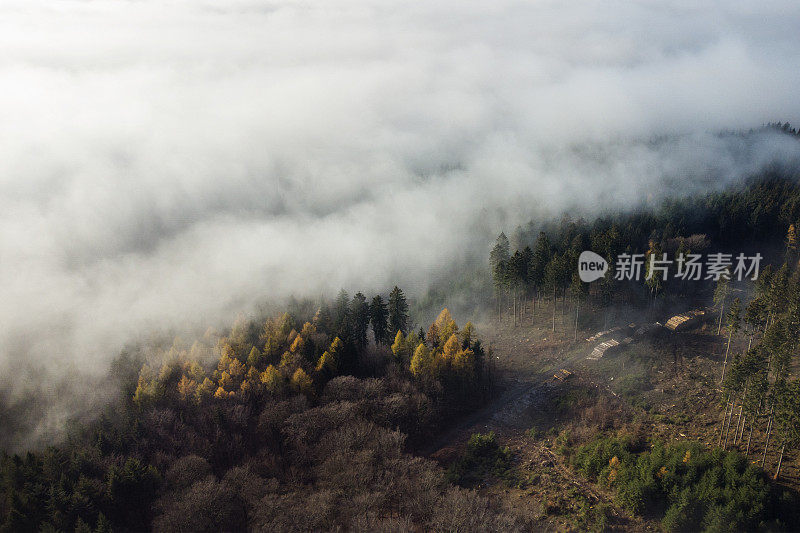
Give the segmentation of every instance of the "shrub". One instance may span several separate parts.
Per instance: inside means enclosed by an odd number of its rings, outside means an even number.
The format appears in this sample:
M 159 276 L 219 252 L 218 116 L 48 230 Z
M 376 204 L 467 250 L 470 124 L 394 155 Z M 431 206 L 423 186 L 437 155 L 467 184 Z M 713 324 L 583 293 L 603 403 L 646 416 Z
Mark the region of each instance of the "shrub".
M 491 473 L 499 477 L 505 477 L 511 466 L 511 453 L 508 447 L 500 447 L 493 432 L 485 434 L 476 433 L 471 436 L 467 444 L 466 450 L 462 458 L 452 464 L 448 470 L 448 479 L 461 485 L 470 484 Z

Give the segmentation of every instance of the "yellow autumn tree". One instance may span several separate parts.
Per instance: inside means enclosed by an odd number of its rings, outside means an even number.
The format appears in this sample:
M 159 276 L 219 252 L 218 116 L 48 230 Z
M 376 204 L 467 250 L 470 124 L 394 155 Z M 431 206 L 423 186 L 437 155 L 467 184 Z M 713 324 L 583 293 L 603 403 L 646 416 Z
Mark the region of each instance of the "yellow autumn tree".
M 198 384 L 195 380 L 191 379 L 185 375 L 183 375 L 177 386 L 178 392 L 180 397 L 182 401 L 187 402 L 194 399 Z
M 195 398 L 198 404 L 211 397 L 215 390 L 215 386 L 212 380 L 206 377 L 203 381 L 197 388 L 195 394 Z
M 233 348 L 225 340 L 221 340 L 219 346 L 220 356 L 218 364 L 218 369 L 221 373 L 221 371 L 227 370 L 233 360 L 235 360 L 235 354 Z
M 291 345 L 290 350 L 291 353 L 301 353 L 303 349 L 304 344 L 304 340 L 301 335 L 297 335 Z
M 472 380 L 475 376 L 475 359 L 474 352 L 470 349 L 462 349 L 455 354 L 452 365 L 454 369 L 461 378 L 468 380 Z
M 437 347 L 441 345 L 441 340 L 438 327 L 434 321 L 429 328 L 427 334 L 427 340 L 429 344 L 433 347 Z
M 221 385 L 220 387 L 218 387 L 214 394 L 214 398 L 221 399 L 226 399 L 233 395 L 233 392 L 228 393 Z
M 266 390 L 273 394 L 282 394 L 284 387 L 284 378 L 276 368 L 275 366 L 269 365 L 264 372 L 260 373 L 260 379 Z
M 432 369 L 433 356 L 431 352 L 424 343 L 420 343 L 415 350 L 414 354 L 411 359 L 409 369 L 415 377 L 421 377 L 430 374 Z
M 144 365 L 140 372 L 136 388 L 134 393 L 133 400 L 136 405 L 142 408 L 151 405 L 161 399 L 163 395 L 163 389 L 160 382 L 155 376 L 153 371 L 148 365 Z
M 318 372 L 322 372 L 330 376 L 335 375 L 337 367 L 337 362 L 334 355 L 332 355 L 329 351 L 325 351 L 318 360 L 315 370 Z
M 311 339 L 317 333 L 317 329 L 315 325 L 309 322 L 305 322 L 301 330 L 301 336 L 305 339 Z
M 452 361 L 456 356 L 461 349 L 461 345 L 456 334 L 454 332 L 448 339 L 445 343 L 443 349 L 443 355 L 448 361 Z
M 405 339 L 401 330 L 398 330 L 393 343 L 391 346 L 391 350 L 397 361 L 402 361 L 405 355 L 406 350 L 405 343 Z
M 289 336 L 293 331 L 293 323 L 291 316 L 287 313 L 277 317 L 271 318 L 266 321 L 263 329 L 262 336 L 265 342 L 263 352 L 266 356 L 271 358 L 275 357 L 290 343 L 295 340 Z
M 313 392 L 313 382 L 310 376 L 301 368 L 297 368 L 292 376 L 291 382 L 294 388 L 300 392 L 304 394 L 309 395 Z
M 337 336 L 331 343 L 330 347 L 329 347 L 328 351 L 335 355 L 339 355 L 343 349 L 344 345 L 343 341 Z
M 249 356 L 248 354 L 247 362 L 251 367 L 255 367 L 259 365 L 260 361 L 261 361 L 262 355 L 259 349 L 254 346 L 251 350 Z
M 438 337 L 440 341 L 451 338 L 450 337 L 458 332 L 458 328 L 448 309 L 444 308 L 440 313 L 434 323 L 438 332 Z
M 231 377 L 237 380 L 243 377 L 245 373 L 245 367 L 243 363 L 237 359 L 233 359 L 230 363 L 228 367 L 227 371 Z
M 234 386 L 234 382 L 231 376 L 227 371 L 223 371 L 220 377 L 219 382 L 219 387 L 225 390 L 233 390 Z

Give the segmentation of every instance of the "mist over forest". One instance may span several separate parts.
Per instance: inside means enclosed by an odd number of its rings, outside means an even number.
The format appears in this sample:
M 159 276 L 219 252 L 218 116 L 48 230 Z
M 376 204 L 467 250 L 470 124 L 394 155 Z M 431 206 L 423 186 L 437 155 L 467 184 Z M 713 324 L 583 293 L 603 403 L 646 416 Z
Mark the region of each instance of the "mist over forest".
M 0 6 L 0 417 L 0 447 L 16 452 L 60 439 L 67 421 L 89 421 L 121 392 L 108 373 L 120 352 L 182 336 L 192 340 L 211 328 L 227 332 L 238 316 L 259 317 L 281 312 L 290 301 L 332 302 L 340 290 L 387 295 L 395 285 L 406 291 L 415 325 L 426 328 L 444 306 L 473 312 L 476 299 L 492 292 L 488 256 L 498 234 L 525 227 L 531 244 L 540 229 L 567 214 L 573 220 L 659 209 L 663 201 L 733 190 L 762 174 L 799 175 L 800 141 L 767 123 L 800 123 L 798 51 L 800 5 L 789 0 L 686 2 L 439 1 L 415 4 L 393 0 L 141 0 L 5 0 Z

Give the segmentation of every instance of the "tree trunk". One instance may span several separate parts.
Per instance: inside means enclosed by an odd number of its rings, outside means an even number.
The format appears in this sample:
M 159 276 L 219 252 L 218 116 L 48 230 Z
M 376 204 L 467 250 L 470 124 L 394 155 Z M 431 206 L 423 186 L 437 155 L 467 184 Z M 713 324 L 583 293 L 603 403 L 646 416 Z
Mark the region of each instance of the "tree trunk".
M 742 423 L 740 429 L 739 434 L 736 440 L 736 444 L 738 445 L 740 444 L 743 437 L 745 426 L 747 422 L 747 417 L 748 416 L 744 415 L 742 421 Z
M 762 469 L 765 466 L 766 456 L 769 444 L 771 433 L 773 420 L 773 416 L 774 406 L 771 410 L 768 422 L 768 426 L 765 444 L 762 456 L 761 465 Z
M 556 289 L 554 286 L 553 297 L 553 308 L 552 327 L 552 331 L 555 332 L 556 314 Z
M 746 451 L 746 457 L 749 457 L 749 452 L 750 452 L 753 429 L 753 425 L 752 422 L 751 422 L 747 444 Z
M 725 430 L 728 417 L 728 410 L 729 404 L 726 399 L 725 405 L 725 409 L 723 415 L 721 430 L 719 435 L 718 442 L 717 446 L 721 446 L 723 437 Z
M 723 446 L 723 450 L 726 450 L 728 441 L 731 424 L 735 407 L 736 398 L 734 396 L 731 403 L 731 408 L 728 420 Z
M 577 341 L 578 324 L 579 312 L 579 303 L 580 302 L 576 301 L 576 306 L 575 325 L 574 336 L 574 340 Z
M 776 471 L 773 477 L 773 480 L 778 480 L 780 473 L 782 464 L 782 460 L 784 453 L 785 448 L 785 444 L 782 444 L 780 451 L 778 462 L 777 466 Z
M 738 443 L 738 439 L 739 429 L 742 421 L 743 405 L 740 405 L 740 411 L 738 415 L 737 421 L 737 425 L 735 428 L 735 430 L 733 438 L 733 443 L 731 444 L 735 445 Z
M 516 327 L 517 323 L 517 302 L 516 289 L 515 289 L 512 295 L 513 301 L 512 308 L 514 317 L 513 320 L 513 326 Z
M 732 334 L 732 327 L 729 331 L 728 339 L 723 366 L 722 373 L 722 377 L 720 383 L 721 386 L 723 384 L 725 375 L 730 346 L 731 342 Z
M 720 335 L 721 331 L 722 320 L 724 311 L 724 301 L 721 305 L 719 320 L 718 327 L 717 335 Z

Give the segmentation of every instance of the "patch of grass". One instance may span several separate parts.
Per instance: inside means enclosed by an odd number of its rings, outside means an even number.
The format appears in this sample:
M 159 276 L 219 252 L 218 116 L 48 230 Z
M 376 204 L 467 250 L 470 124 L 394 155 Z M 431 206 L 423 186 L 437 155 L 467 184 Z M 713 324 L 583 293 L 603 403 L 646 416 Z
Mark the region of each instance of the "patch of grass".
M 643 374 L 630 374 L 619 378 L 619 379 L 614 382 L 614 390 L 621 396 L 630 401 L 652 388 L 652 386 L 647 376 Z
M 563 414 L 577 407 L 583 402 L 591 397 L 591 393 L 585 388 L 581 387 L 577 388 L 569 388 L 555 398 L 553 406 L 555 411 L 559 414 Z

